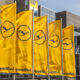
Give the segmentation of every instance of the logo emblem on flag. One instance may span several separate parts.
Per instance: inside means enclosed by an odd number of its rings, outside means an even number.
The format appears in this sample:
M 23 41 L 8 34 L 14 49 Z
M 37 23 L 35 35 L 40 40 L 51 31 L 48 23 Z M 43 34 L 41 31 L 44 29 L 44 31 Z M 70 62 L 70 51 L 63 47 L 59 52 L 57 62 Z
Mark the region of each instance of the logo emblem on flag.
M 10 21 L 7 20 L 3 22 L 1 26 L 1 33 L 3 38 L 7 38 L 12 36 L 13 35 L 15 31 L 15 27 L 14 24 Z
M 66 50 L 71 50 L 73 47 L 73 42 L 70 38 L 67 38 L 63 39 L 63 49 Z
M 57 48 L 58 47 L 60 43 L 60 39 L 58 35 L 52 35 L 49 40 L 49 46 L 53 48 Z
M 40 45 L 44 44 L 46 40 L 46 36 L 44 32 L 42 31 L 44 30 L 39 30 L 35 32 L 35 37 L 34 35 L 35 41 L 35 43 L 39 45 Z
M 17 31 L 17 35 L 18 39 L 20 39 L 22 41 L 26 41 L 30 39 L 31 37 L 31 29 L 26 25 L 22 25 L 18 27 Z

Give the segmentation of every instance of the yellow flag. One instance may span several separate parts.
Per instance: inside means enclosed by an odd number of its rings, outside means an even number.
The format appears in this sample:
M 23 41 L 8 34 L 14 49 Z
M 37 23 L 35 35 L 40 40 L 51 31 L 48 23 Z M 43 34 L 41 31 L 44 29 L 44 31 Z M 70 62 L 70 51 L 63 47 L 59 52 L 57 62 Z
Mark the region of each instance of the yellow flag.
M 76 74 L 75 69 L 75 53 L 74 40 L 74 25 L 71 25 L 63 29 L 63 65 L 64 69 L 63 67 L 64 71 L 63 69 L 64 73 L 64 76 L 71 77 L 75 77 Z
M 61 21 L 59 20 L 55 21 L 54 21 L 50 23 L 49 24 L 49 68 L 50 66 L 49 71 L 50 75 L 61 76 L 62 73 L 62 69 L 61 58 L 62 60 L 61 55 L 62 55 L 61 52 L 62 48 L 61 50 Z
M 47 16 L 42 16 L 44 17 L 40 17 L 34 18 L 34 70 L 36 75 L 47 75 L 48 69 L 48 39 L 46 38 L 48 38 L 47 34 L 48 36 L 48 32 L 46 31 L 48 31 L 47 22 Z
M 32 74 L 32 41 L 33 43 L 32 38 L 32 32 L 33 28 L 32 30 L 33 24 L 33 20 L 32 20 L 33 18 L 33 14 L 32 10 L 28 10 L 30 11 L 24 11 L 17 14 L 17 19 L 16 23 L 17 27 L 17 49 L 16 54 L 17 52 L 16 63 L 16 71 L 17 73 L 26 74 Z
M 15 36 L 15 28 L 16 14 L 16 4 L 15 3 L 13 4 L 5 5 L 0 7 L 1 11 L 0 15 L 1 17 L 1 27 L 0 31 L 1 29 L 0 38 L 0 72 L 9 73 L 14 73 L 14 68 L 15 62 L 14 58 L 15 60 L 15 52 L 16 52 L 15 48 L 16 50 L 15 45 L 16 41 Z

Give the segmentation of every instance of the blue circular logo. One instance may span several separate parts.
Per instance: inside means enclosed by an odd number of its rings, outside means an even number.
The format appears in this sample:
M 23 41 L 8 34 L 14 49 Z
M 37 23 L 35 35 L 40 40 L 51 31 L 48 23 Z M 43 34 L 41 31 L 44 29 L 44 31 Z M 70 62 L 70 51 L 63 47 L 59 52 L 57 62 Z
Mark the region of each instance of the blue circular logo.
M 46 40 L 46 36 L 43 30 L 39 30 L 35 32 L 35 34 L 34 39 L 36 44 L 40 45 L 44 44 Z
M 73 47 L 73 43 L 72 39 L 68 38 L 64 38 L 66 39 L 63 39 L 63 49 L 66 50 L 71 50 Z
M 7 38 L 12 36 L 13 35 L 15 31 L 15 27 L 14 24 L 10 21 L 7 20 L 3 22 L 1 26 L 1 33 L 3 38 Z
M 22 25 L 18 27 L 17 31 L 17 35 L 18 39 L 20 39 L 22 41 L 26 41 L 30 39 L 31 37 L 31 29 L 26 25 Z
M 51 35 L 53 36 L 49 37 L 49 46 L 53 48 L 57 48 L 60 44 L 60 39 L 58 35 Z

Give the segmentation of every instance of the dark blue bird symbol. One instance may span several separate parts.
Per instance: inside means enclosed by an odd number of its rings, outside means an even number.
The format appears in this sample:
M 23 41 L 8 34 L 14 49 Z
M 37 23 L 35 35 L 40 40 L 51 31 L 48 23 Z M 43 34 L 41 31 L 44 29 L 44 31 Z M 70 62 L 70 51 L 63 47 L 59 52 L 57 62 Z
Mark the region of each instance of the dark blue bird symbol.
M 18 31 L 23 34 L 19 36 L 23 36 L 29 33 L 30 32 L 26 32 L 26 33 L 20 30 Z
M 3 29 L 6 30 L 3 32 L 5 32 L 13 28 L 13 27 L 7 29 L 4 25 Z
M 53 43 L 58 42 L 58 40 L 54 41 L 56 40 L 49 40 L 53 42 Z
M 71 43 L 63 43 L 63 45 L 69 45 L 73 43 Z
M 39 35 L 35 36 L 39 39 L 35 39 L 38 40 L 44 37 L 45 36 L 40 37 Z

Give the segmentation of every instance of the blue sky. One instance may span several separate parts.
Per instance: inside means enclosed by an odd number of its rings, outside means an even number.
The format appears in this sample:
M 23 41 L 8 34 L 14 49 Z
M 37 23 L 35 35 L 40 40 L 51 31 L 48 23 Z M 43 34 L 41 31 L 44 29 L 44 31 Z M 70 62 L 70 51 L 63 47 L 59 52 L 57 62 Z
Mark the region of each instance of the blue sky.
M 51 9 L 57 12 L 64 11 L 65 10 L 73 13 L 80 16 L 80 0 L 38 0 L 39 4 L 43 5 L 43 6 Z

